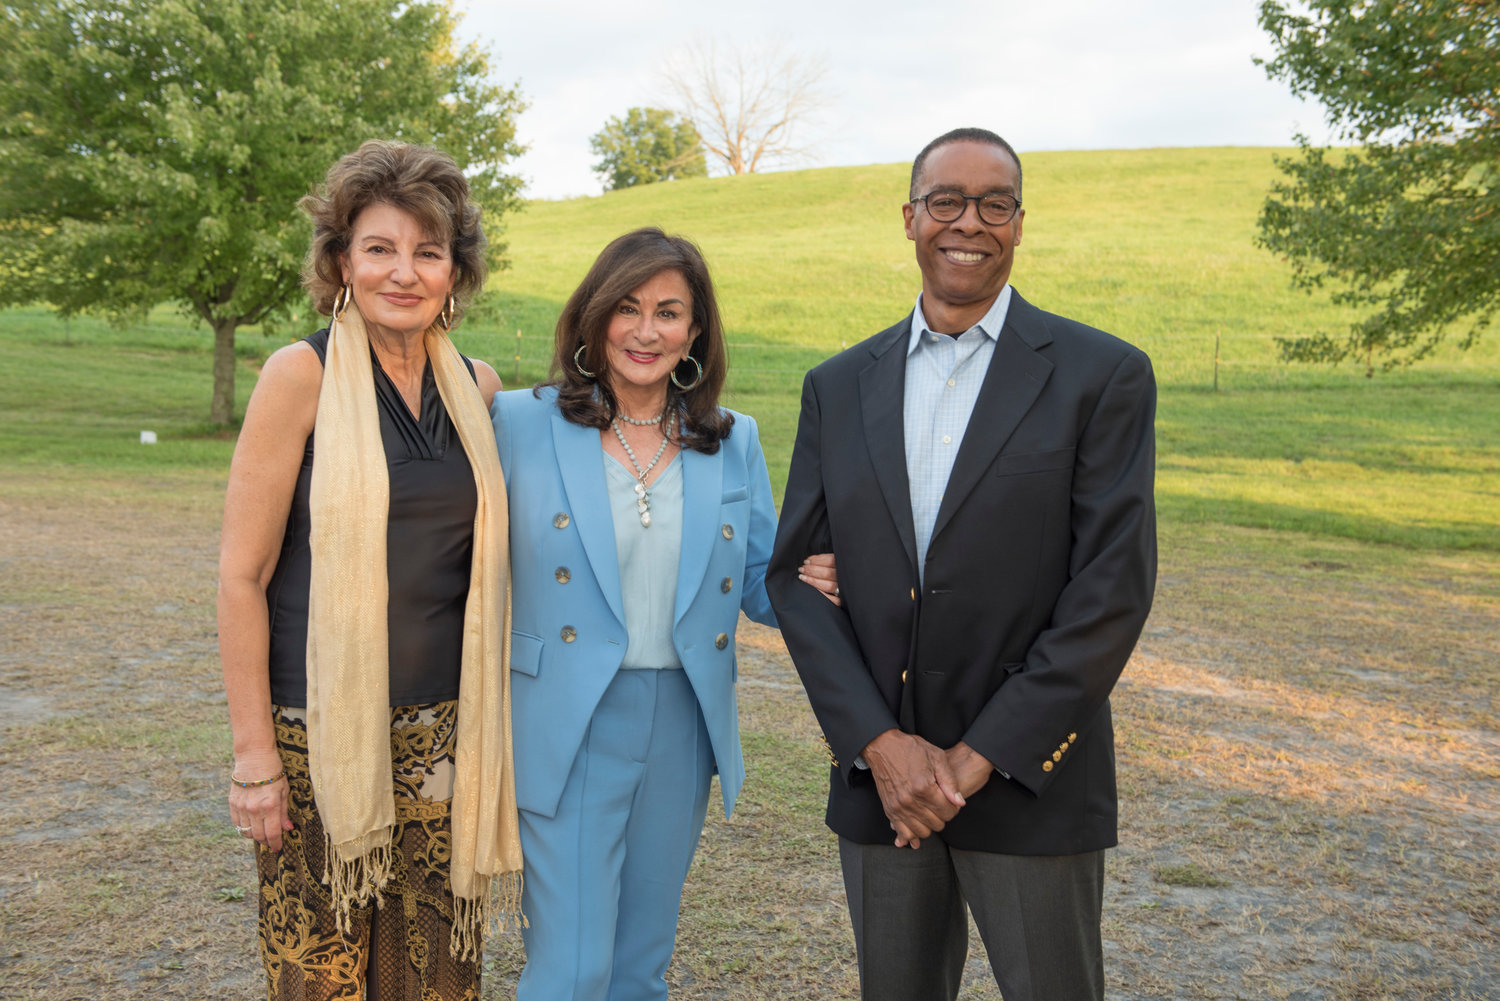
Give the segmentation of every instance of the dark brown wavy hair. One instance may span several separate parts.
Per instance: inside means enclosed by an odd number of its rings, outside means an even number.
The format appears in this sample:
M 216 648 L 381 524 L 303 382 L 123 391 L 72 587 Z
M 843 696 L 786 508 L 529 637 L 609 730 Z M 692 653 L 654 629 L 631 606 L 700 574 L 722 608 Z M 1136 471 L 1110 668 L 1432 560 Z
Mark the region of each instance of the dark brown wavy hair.
M 557 388 L 559 409 L 571 423 L 605 429 L 617 412 L 617 400 L 609 384 L 605 346 L 608 326 L 617 304 L 628 294 L 663 271 L 675 271 L 684 278 L 692 299 L 692 321 L 699 331 L 688 353 L 702 365 L 702 379 L 685 393 L 669 381 L 667 414 L 676 410 L 680 417 L 679 445 L 712 455 L 732 428 L 734 417 L 717 404 L 726 375 L 727 363 L 722 324 L 708 267 L 699 249 L 691 241 L 650 226 L 627 233 L 605 247 L 566 304 L 556 326 L 554 355 L 546 385 Z M 684 359 L 675 372 L 679 380 L 691 386 L 698 369 Z M 581 365 L 594 376 L 585 376 L 574 361 L 581 345 Z
M 348 250 L 356 217 L 371 204 L 388 204 L 411 215 L 426 235 L 448 244 L 454 268 L 455 321 L 484 285 L 487 269 L 481 207 L 471 200 L 467 179 L 450 156 L 432 147 L 371 139 L 330 167 L 321 189 L 304 196 L 299 203 L 315 225 L 313 239 L 302 269 L 302 281 L 310 294 L 314 308 L 323 315 L 331 315 L 334 300 L 343 283 L 339 256 Z

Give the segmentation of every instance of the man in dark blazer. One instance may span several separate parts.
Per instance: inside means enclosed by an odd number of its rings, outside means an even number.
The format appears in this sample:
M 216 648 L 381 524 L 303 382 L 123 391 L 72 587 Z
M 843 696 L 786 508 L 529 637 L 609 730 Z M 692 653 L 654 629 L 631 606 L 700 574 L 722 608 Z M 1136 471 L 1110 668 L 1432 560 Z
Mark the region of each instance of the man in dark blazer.
M 982 936 L 1006 1001 L 1069 1001 L 1103 997 L 1101 917 L 1104 849 L 1116 843 L 1116 793 L 1109 695 L 1138 638 L 1153 599 L 1156 558 L 1154 502 L 1154 380 L 1148 357 L 1122 340 L 1030 305 L 1007 284 L 1024 217 L 1020 160 L 1003 138 L 981 129 L 960 129 L 935 139 L 916 159 L 904 219 L 923 276 L 922 293 L 910 317 L 809 371 L 768 586 L 785 637 L 833 757 L 826 821 L 837 834 L 866 1001 L 952 1001 L 967 953 L 967 904 Z M 797 579 L 803 558 L 829 549 L 836 553 L 842 608 Z

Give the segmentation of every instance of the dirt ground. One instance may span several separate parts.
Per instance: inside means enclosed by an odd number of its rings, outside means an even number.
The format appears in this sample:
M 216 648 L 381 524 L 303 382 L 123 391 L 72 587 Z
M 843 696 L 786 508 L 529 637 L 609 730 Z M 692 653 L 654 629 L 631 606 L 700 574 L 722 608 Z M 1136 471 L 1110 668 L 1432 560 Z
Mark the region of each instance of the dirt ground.
M 1207 530 L 1165 537 L 1157 610 L 1114 698 L 1122 790 L 1122 846 L 1110 854 L 1104 930 L 1111 999 L 1491 999 L 1500 997 L 1500 731 L 1494 710 L 1500 665 L 1500 556 L 1385 554 L 1358 545 Z M 0 484 L 0 756 L 6 793 L 0 805 L 0 999 L 255 998 L 263 991 L 253 934 L 255 890 L 250 850 L 230 827 L 223 801 L 230 753 L 212 619 L 220 484 L 185 478 L 133 484 Z M 684 903 L 673 996 L 688 1000 L 855 997 L 856 983 L 833 841 L 821 823 L 822 756 L 811 715 L 776 634 L 753 626 L 741 632 L 741 694 L 750 780 L 734 820 L 711 817 Z M 510 998 L 522 957 L 516 936 L 501 936 L 487 948 L 485 998 Z M 976 941 L 962 997 L 998 999 Z

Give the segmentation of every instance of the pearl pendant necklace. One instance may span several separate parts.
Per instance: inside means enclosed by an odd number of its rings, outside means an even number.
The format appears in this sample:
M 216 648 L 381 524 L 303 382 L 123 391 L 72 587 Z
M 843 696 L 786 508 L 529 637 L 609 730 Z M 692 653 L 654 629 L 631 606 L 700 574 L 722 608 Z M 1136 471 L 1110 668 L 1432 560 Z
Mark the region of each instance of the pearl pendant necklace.
M 637 498 L 637 508 L 642 526 L 649 528 L 651 523 L 649 493 L 646 483 L 648 475 L 661 458 L 674 429 L 676 418 L 675 414 L 668 418 L 664 436 L 662 441 L 650 463 L 642 468 L 631 446 L 625 437 L 619 425 L 619 415 L 611 419 L 610 425 L 636 472 L 638 481 L 633 488 Z M 659 414 L 654 421 L 641 421 L 625 418 L 626 422 L 641 425 L 657 423 L 660 419 Z

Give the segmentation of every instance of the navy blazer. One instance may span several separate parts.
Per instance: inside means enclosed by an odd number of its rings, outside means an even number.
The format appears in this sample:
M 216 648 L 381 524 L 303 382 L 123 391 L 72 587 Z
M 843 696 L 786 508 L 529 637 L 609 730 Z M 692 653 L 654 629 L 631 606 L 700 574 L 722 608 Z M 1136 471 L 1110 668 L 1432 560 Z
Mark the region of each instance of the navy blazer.
M 492 416 L 509 498 L 512 589 L 511 705 L 518 806 L 529 811 L 552 817 L 592 714 L 623 660 L 627 645 L 617 552 L 599 429 L 567 422 L 557 407 L 555 389 L 543 388 L 539 397 L 529 389 L 498 393 L 492 405 Z M 765 590 L 765 573 L 775 535 L 776 516 L 766 467 L 753 418 L 736 413 L 732 432 L 713 455 L 683 449 L 683 527 L 673 632 L 673 644 L 696 694 L 707 726 L 728 816 L 744 781 L 744 766 L 737 725 L 735 633 L 740 611 L 758 623 L 777 624 Z
M 837 833 L 863 844 L 890 843 L 893 835 L 871 776 L 853 765 L 868 742 L 891 727 L 918 734 L 944 749 L 962 740 L 1010 776 L 994 775 L 941 832 L 956 847 L 1013 854 L 1073 854 L 1114 845 L 1117 813 L 1110 694 L 1152 607 L 1156 564 L 1154 497 L 1154 379 L 1147 355 L 1122 340 L 1035 307 L 1015 293 L 938 510 L 925 568 L 919 577 L 905 458 L 903 407 L 909 318 L 809 371 L 768 585 L 785 639 L 833 753 L 827 820 Z M 839 609 L 797 582 L 797 566 L 806 555 L 833 550 L 845 606 Z

